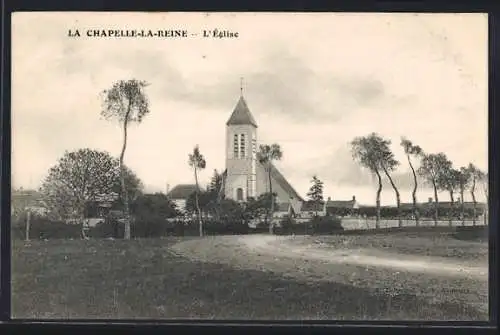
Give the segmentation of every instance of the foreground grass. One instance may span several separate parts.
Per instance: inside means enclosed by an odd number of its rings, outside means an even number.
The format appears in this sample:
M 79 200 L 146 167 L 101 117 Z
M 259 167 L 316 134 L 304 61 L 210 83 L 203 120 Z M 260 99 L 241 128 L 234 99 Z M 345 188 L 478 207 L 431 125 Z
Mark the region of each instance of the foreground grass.
M 238 270 L 226 265 L 192 261 L 172 253 L 169 247 L 180 239 L 151 239 L 146 240 L 120 241 L 95 240 L 87 241 L 33 241 L 30 246 L 20 242 L 14 243 L 12 255 L 12 312 L 14 318 L 157 318 L 240 319 L 362 319 L 370 320 L 383 319 L 410 320 L 485 320 L 485 313 L 468 305 L 442 302 L 432 303 L 409 293 L 403 293 L 395 296 L 335 282 L 306 282 L 286 277 L 276 272 L 266 272 L 247 269 Z

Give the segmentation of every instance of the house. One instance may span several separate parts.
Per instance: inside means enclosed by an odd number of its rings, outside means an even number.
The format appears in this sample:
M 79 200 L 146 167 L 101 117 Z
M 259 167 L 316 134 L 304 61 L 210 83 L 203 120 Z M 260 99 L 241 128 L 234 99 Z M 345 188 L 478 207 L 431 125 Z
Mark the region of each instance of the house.
M 28 190 L 20 189 L 18 190 L 13 190 L 11 194 L 11 215 L 18 215 L 23 212 L 29 211 L 33 214 L 40 216 L 44 216 L 48 214 L 48 210 L 42 200 L 42 196 L 38 191 L 34 190 Z
M 187 201 L 190 196 L 195 193 L 197 188 L 195 184 L 179 184 L 174 187 L 166 196 L 176 205 L 176 208 L 181 212 L 185 214 Z M 198 188 L 199 192 L 201 190 Z
M 299 213 L 297 213 L 296 217 L 299 222 L 302 221 L 306 221 L 311 219 L 315 216 L 324 216 L 327 214 L 326 211 L 326 202 L 307 201 L 302 204 L 301 209 Z
M 360 207 L 354 195 L 351 200 L 333 200 L 329 197 L 325 204 L 325 210 L 327 215 L 347 216 L 351 216 L 359 214 L 359 209 Z

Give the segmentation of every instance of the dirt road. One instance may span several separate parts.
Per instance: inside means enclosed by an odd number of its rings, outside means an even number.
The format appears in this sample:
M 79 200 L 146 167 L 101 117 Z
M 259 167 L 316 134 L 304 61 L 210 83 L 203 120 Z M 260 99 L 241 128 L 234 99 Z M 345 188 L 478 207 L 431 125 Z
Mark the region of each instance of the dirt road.
M 369 289 L 374 292 L 394 295 L 403 294 L 411 294 L 424 297 L 430 301 L 458 301 L 472 305 L 487 312 L 488 280 L 488 267 L 438 257 L 420 257 L 396 254 L 378 250 L 357 248 L 337 250 L 324 248 L 314 244 L 311 237 L 290 237 L 262 235 L 242 236 L 208 237 L 201 240 L 194 240 L 182 242 L 172 247 L 175 252 L 183 256 L 202 261 L 228 264 L 237 268 L 257 270 L 277 273 L 284 277 L 300 281 L 315 282 L 336 282 Z

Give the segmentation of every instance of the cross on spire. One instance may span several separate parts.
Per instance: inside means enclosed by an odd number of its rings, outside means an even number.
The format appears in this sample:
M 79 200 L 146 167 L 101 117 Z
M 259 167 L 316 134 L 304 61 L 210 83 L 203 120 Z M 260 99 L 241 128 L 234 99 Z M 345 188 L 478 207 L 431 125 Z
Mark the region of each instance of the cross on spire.
M 240 95 L 243 96 L 243 77 L 240 77 Z

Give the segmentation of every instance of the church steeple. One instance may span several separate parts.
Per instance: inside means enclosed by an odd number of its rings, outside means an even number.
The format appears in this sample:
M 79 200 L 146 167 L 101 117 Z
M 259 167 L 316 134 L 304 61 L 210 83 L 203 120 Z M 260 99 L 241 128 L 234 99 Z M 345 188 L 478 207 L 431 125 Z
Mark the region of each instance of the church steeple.
M 226 124 L 227 125 L 252 125 L 257 128 L 257 124 L 251 113 L 243 96 L 241 96 L 234 110 Z

